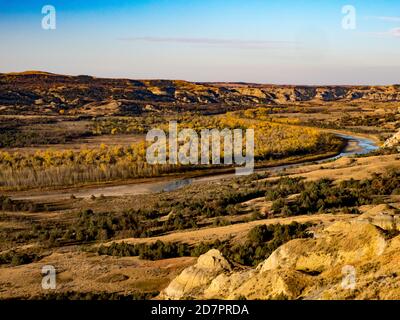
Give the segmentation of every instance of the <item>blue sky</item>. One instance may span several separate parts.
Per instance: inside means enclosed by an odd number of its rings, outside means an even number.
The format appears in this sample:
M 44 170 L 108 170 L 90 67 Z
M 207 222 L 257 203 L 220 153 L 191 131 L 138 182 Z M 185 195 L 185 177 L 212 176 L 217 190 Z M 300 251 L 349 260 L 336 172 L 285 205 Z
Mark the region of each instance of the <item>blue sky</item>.
M 0 0 L 0 72 L 31 70 L 41 70 L 66 74 L 87 74 L 106 77 L 182 79 L 194 81 L 239 81 L 284 84 L 383 84 L 400 83 L 400 0 L 363 1 L 337 0 L 312 1 L 230 0 L 146 0 L 130 1 L 96 0 L 78 1 L 74 0 L 20 1 Z M 44 16 L 41 12 L 43 5 L 52 5 L 56 8 L 57 30 L 42 30 L 41 21 Z M 357 25 L 355 30 L 344 30 L 341 24 L 344 16 L 341 11 L 344 5 L 352 5 L 356 10 Z

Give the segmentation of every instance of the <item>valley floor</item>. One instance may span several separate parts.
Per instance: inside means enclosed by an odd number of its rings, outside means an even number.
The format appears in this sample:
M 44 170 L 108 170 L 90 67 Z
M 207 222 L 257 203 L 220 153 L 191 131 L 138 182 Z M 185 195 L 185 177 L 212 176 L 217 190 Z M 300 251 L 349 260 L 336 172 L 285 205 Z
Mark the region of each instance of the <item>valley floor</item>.
M 67 292 L 72 295 L 77 292 L 83 294 L 96 292 L 117 293 L 122 296 L 136 294 L 145 293 L 147 298 L 154 296 L 166 288 L 171 281 L 180 274 L 182 270 L 196 263 L 196 258 L 190 257 L 184 257 L 151 261 L 143 260 L 136 257 L 122 257 L 100 256 L 87 249 L 94 248 L 99 244 L 88 244 L 83 247 L 76 245 L 63 246 L 59 248 L 51 249 L 46 256 L 39 261 L 23 265 L 0 267 L 0 298 L 9 298 L 37 297 L 49 293 L 41 289 L 41 268 L 45 265 L 54 265 L 57 270 L 57 293 Z M 340 221 L 345 222 L 354 220 L 358 215 L 337 212 L 332 214 L 303 215 L 292 217 L 279 217 L 246 222 L 240 221 L 231 225 L 208 227 L 195 230 L 170 232 L 164 235 L 145 238 L 127 238 L 119 239 L 113 242 L 134 244 L 143 243 L 150 243 L 160 240 L 164 242 L 184 242 L 190 244 L 196 244 L 200 242 L 230 239 L 239 243 L 244 239 L 249 231 L 257 225 L 286 224 L 296 221 L 300 223 L 311 222 L 316 225 L 315 232 L 322 230 Z M 337 160 L 319 164 L 301 165 L 285 170 L 285 175 L 293 177 L 301 176 L 311 181 L 323 178 L 330 178 L 338 182 L 342 180 L 355 179 L 359 180 L 368 178 L 375 174 L 384 172 L 390 169 L 400 169 L 400 160 L 398 155 L 384 155 L 371 157 L 341 158 Z M 272 204 L 263 197 L 256 197 L 250 200 L 241 202 L 244 211 L 268 212 Z M 41 214 L 27 213 L 26 217 L 30 219 L 35 216 L 56 221 L 66 218 L 65 214 L 48 212 Z M 113 207 L 121 205 L 121 199 L 117 197 L 105 198 L 100 207 Z M 2 222 L 0 229 L 24 228 L 24 218 L 13 224 Z M 386 201 L 393 208 L 400 209 L 400 196 L 393 195 Z M 360 213 L 368 212 L 375 205 L 359 206 Z M 16 246 L 14 250 L 31 249 L 35 247 L 34 243 L 28 246 Z M 202 183 L 209 188 L 220 182 L 211 181 Z M 278 179 L 279 172 L 263 179 L 268 180 Z M 90 200 L 81 200 L 80 206 L 84 207 L 82 201 L 89 204 Z M 105 241 L 104 246 L 113 243 Z M 179 189 L 172 193 L 180 193 Z

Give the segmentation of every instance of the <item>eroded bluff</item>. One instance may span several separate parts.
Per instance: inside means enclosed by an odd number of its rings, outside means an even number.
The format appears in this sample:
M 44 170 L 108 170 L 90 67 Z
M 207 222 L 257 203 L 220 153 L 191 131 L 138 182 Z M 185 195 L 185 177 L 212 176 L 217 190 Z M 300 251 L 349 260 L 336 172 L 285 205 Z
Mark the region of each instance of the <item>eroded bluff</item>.
M 292 240 L 281 246 L 256 268 L 248 268 L 234 267 L 219 251 L 214 249 L 199 257 L 196 264 L 187 268 L 161 293 L 160 298 L 169 299 L 308 299 L 400 299 L 400 237 L 395 231 L 398 217 L 382 207 L 377 208 L 349 222 L 336 222 L 315 234 L 314 238 Z M 349 270 L 353 272 L 353 285 L 348 284 Z

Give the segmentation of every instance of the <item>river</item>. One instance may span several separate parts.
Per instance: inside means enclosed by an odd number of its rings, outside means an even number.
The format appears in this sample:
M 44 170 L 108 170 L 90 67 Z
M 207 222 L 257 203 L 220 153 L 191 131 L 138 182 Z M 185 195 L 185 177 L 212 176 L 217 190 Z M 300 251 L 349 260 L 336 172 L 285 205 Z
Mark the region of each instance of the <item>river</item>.
M 88 198 L 93 195 L 97 197 L 101 195 L 106 196 L 117 196 L 147 194 L 173 191 L 192 184 L 231 178 L 235 177 L 235 173 L 225 174 L 214 174 L 213 175 L 189 179 L 172 178 L 167 180 L 166 178 L 154 181 L 132 184 L 124 184 L 115 186 L 88 187 L 84 187 L 77 189 L 72 189 L 67 191 L 63 190 L 56 190 L 47 192 L 33 193 L 29 194 L 25 192 L 24 193 L 12 198 L 18 200 L 53 201 L 67 199 L 72 194 L 79 198 Z M 296 167 L 312 163 L 321 163 L 343 157 L 358 154 L 365 154 L 377 149 L 378 147 L 373 140 L 356 136 L 336 133 L 336 135 L 347 140 L 346 146 L 339 155 L 321 160 L 315 161 L 310 161 L 297 164 L 283 165 L 273 167 L 256 169 L 255 172 L 263 172 L 267 171 L 274 172 L 289 168 Z

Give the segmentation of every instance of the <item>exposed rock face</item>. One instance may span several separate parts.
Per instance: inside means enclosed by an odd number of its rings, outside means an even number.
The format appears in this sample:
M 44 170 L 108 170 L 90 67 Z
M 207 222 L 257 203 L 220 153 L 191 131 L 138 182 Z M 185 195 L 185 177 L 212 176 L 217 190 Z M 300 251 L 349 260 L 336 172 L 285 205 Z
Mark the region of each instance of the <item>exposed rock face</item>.
M 122 103 L 118 101 L 105 101 L 100 103 L 96 102 L 88 103 L 82 107 L 81 112 L 83 114 L 95 115 L 99 113 L 99 112 L 104 115 L 112 115 L 118 112 L 120 107 Z
M 197 264 L 188 268 L 184 269 L 182 273 L 170 283 L 170 285 L 164 290 L 163 296 L 168 299 L 180 299 L 184 297 L 189 297 L 201 294 L 205 287 L 209 286 L 212 280 L 220 274 L 224 272 L 230 272 L 232 268 L 230 264 L 222 255 L 218 250 L 213 249 L 198 258 Z
M 145 112 L 146 105 L 152 105 L 154 109 L 159 110 L 166 108 L 183 109 L 193 104 L 200 105 L 218 105 L 218 112 L 262 104 L 284 104 L 288 102 L 320 101 L 400 101 L 400 85 L 386 86 L 284 86 L 253 84 L 221 83 L 192 83 L 184 81 L 156 80 L 105 79 L 86 76 L 68 76 L 39 72 L 26 72 L 24 73 L 0 74 L 0 110 L 4 113 L 31 113 L 43 111 L 56 113 L 61 109 L 74 114 L 92 114 L 95 110 L 98 115 L 107 114 L 134 114 Z M 104 106 L 96 111 L 94 106 Z M 87 112 L 88 106 L 91 111 Z
M 390 297 L 400 298 L 400 236 L 390 239 L 386 239 L 382 229 L 366 220 L 367 214 L 351 221 L 335 223 L 321 231 L 315 239 L 298 239 L 290 241 L 279 248 L 269 257 L 255 269 L 233 270 L 217 250 L 213 250 L 200 257 L 197 264 L 184 270 L 168 287 L 163 293 L 163 298 L 172 299 L 192 298 L 197 299 L 235 299 L 239 298 L 254 299 L 274 299 L 278 298 L 299 299 L 318 299 L 377 298 L 384 299 Z M 344 266 L 355 270 L 355 288 L 351 289 L 342 287 Z M 384 285 L 380 279 L 385 279 Z
M 368 222 L 381 228 L 388 231 L 395 229 L 400 231 L 400 211 L 386 204 L 381 204 L 369 210 L 360 216 L 358 220 Z
M 397 133 L 387 140 L 386 140 L 384 144 L 384 148 L 391 148 L 396 146 L 400 146 L 400 131 L 397 132 Z
M 358 260 L 369 259 L 381 254 L 386 246 L 386 242 L 382 233 L 374 226 L 370 224 L 355 221 L 353 222 L 339 222 L 334 224 L 328 228 L 320 235 L 318 239 L 296 239 L 285 244 L 272 253 L 270 257 L 261 265 L 259 266 L 260 272 L 264 272 L 281 268 L 293 269 L 309 273 L 320 273 L 329 269 L 337 265 L 345 265 Z

